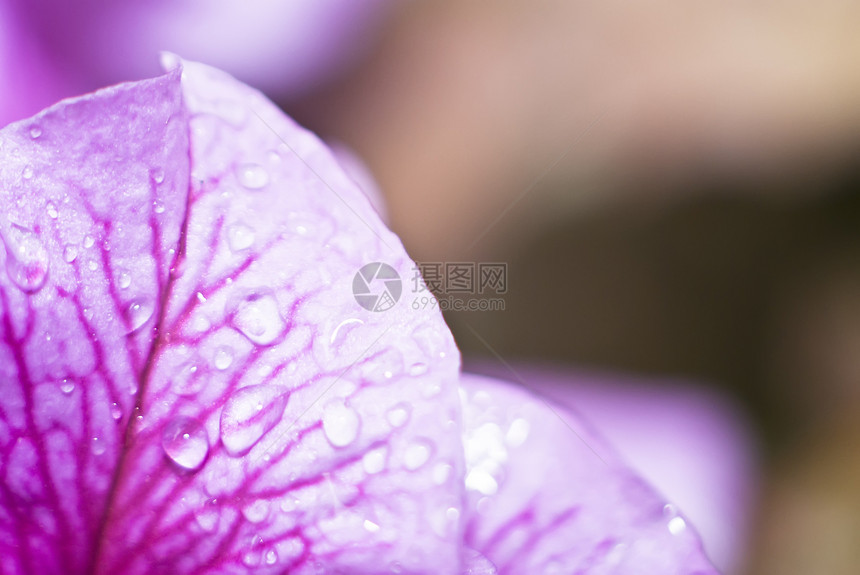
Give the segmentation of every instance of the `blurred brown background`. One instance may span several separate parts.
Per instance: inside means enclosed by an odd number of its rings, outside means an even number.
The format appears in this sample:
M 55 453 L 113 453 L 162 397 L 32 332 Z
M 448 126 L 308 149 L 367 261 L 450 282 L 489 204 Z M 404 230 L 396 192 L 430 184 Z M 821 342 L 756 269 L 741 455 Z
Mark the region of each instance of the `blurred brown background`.
M 860 520 L 860 208 L 860 6 L 856 2 L 631 3 L 507 2 L 412 2 L 396 6 L 367 60 L 346 78 L 308 97 L 283 103 L 287 111 L 324 136 L 347 143 L 366 159 L 388 201 L 392 226 L 417 261 L 508 261 L 510 290 L 504 312 L 448 312 L 447 318 L 466 356 L 491 356 L 473 329 L 507 360 L 552 361 L 651 376 L 679 376 L 709 382 L 740 399 L 751 413 L 764 441 L 768 476 L 747 574 L 857 573 Z

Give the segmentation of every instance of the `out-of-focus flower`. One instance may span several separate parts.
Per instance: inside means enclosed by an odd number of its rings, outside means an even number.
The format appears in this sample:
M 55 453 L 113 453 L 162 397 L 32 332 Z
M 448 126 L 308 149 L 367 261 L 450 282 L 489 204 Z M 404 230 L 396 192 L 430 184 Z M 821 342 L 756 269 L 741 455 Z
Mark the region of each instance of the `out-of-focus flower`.
M 261 95 L 214 68 L 168 59 L 169 73 L 60 104 L 0 131 L 0 202 L 7 217 L 0 222 L 5 273 L 0 275 L 0 418 L 0 549 L 5 573 L 345 573 L 714 573 L 688 523 L 571 416 L 555 417 L 545 403 L 498 381 L 458 375 L 458 353 L 438 311 L 417 311 L 402 303 L 380 314 L 358 306 L 352 291 L 355 272 L 368 261 L 385 261 L 405 275 L 415 265 L 320 141 L 294 124 Z
M 688 516 L 702 537 L 706 551 L 717 567 L 727 573 L 741 572 L 749 554 L 760 473 L 755 437 L 748 420 L 737 406 L 715 391 L 679 382 L 652 382 L 615 375 L 611 377 L 572 371 L 557 366 L 517 364 L 515 368 L 517 378 L 529 389 L 576 413 L 581 413 L 631 467 Z M 467 362 L 467 367 L 478 372 L 511 377 L 510 372 L 498 366 L 480 362 Z
M 51 61 L 43 46 L 20 23 L 15 12 L 6 1 L 0 4 L 0 126 L 28 116 L 68 94 L 67 88 L 60 72 Z
M 83 0 L 72 2 L 52 0 L 7 0 L 0 8 L 0 78 L 4 84 L 0 97 L 0 125 L 29 116 L 58 99 L 122 81 L 158 74 L 153 55 L 165 49 L 210 62 L 265 91 L 270 97 L 291 98 L 304 94 L 349 68 L 371 49 L 376 30 L 383 21 L 391 5 L 390 0 L 265 0 L 241 3 L 230 0 L 131 1 Z

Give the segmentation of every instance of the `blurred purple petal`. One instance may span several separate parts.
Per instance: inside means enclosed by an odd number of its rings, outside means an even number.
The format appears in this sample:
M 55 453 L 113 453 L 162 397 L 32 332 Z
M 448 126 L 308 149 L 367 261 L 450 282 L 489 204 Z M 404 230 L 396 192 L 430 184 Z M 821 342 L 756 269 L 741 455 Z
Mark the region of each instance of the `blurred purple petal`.
M 190 58 L 208 62 L 231 73 L 273 96 L 286 97 L 303 93 L 346 68 L 370 48 L 372 33 L 386 12 L 389 0 L 265 0 L 250 2 L 237 2 L 233 0 L 135 0 L 119 2 L 111 0 L 13 0 L 40 42 L 50 50 L 58 63 L 75 70 L 86 79 L 88 89 L 120 81 L 158 74 L 157 53 L 166 49 Z
M 29 29 L 21 25 L 17 13 L 8 2 L 1 2 L 0 7 L 0 128 L 10 122 L 28 117 L 70 93 L 61 78 L 61 73 Z
M 466 542 L 492 561 L 501 574 L 532 573 L 632 574 L 701 575 L 716 573 L 701 549 L 701 544 L 688 520 L 633 472 L 583 422 L 561 406 L 550 406 L 546 401 L 515 385 L 464 373 L 461 383 L 464 411 L 467 497 Z
M 598 376 L 559 368 L 533 365 L 515 365 L 516 373 L 530 389 L 538 392 L 570 410 L 582 414 L 632 468 L 687 515 L 702 537 L 706 551 L 715 564 L 728 574 L 741 571 L 748 550 L 759 479 L 758 458 L 754 434 L 748 420 L 736 405 L 715 391 L 680 383 L 652 382 L 617 376 Z M 468 366 L 478 372 L 503 377 L 512 375 L 506 369 L 483 363 Z

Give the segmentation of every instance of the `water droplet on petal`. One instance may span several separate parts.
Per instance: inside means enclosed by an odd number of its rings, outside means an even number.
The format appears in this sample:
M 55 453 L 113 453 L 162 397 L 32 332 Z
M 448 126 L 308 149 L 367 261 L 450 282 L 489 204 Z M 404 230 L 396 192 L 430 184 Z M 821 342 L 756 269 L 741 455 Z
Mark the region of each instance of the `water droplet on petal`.
M 93 237 L 92 237 L 88 235 L 84 238 L 83 244 L 86 249 L 90 248 L 94 245 L 95 241 Z
M 241 388 L 228 399 L 221 413 L 221 440 L 228 454 L 232 456 L 240 456 L 245 454 L 271 430 L 281 419 L 288 400 L 288 392 L 282 387 L 269 384 L 262 384 Z
M 381 447 L 368 451 L 362 458 L 362 466 L 365 472 L 371 475 L 381 472 L 385 467 L 387 452 L 386 448 Z
M 249 248 L 254 244 L 255 238 L 254 231 L 249 227 L 243 224 L 232 224 L 227 231 L 228 239 L 228 244 L 232 252 L 238 252 Z
M 163 182 L 165 175 L 163 169 L 157 168 L 152 171 L 152 176 L 153 180 L 157 185 Z
M 274 550 L 270 550 L 266 553 L 265 560 L 266 564 L 273 565 L 277 563 L 279 558 L 277 552 Z
M 106 450 L 106 447 L 104 441 L 97 437 L 93 437 L 92 440 L 93 441 L 92 446 L 92 453 L 97 456 L 104 454 Z
M 498 489 L 498 482 L 488 471 L 480 467 L 475 467 L 466 475 L 465 482 L 466 490 L 476 491 L 486 496 L 494 495 Z
M 242 513 L 245 518 L 252 523 L 259 523 L 263 521 L 269 516 L 270 506 L 268 501 L 261 499 L 259 499 L 242 509 Z
M 422 396 L 425 398 L 433 398 L 441 393 L 441 387 L 438 383 L 434 382 L 430 382 L 423 387 L 422 392 Z
M 42 129 L 38 126 L 34 126 L 30 128 L 30 134 L 31 138 L 36 139 L 40 137 L 42 133 Z
M 120 421 L 123 415 L 122 409 L 120 407 L 118 403 L 112 403 L 111 410 L 111 415 L 114 420 L 118 422 Z
M 223 371 L 229 368 L 233 361 L 233 351 L 231 347 L 227 346 L 221 346 L 216 351 L 213 359 L 213 363 L 216 369 Z
M 156 214 L 161 214 L 165 212 L 165 205 L 161 202 L 157 200 L 153 202 L 153 209 Z
M 530 424 L 526 419 L 518 418 L 512 422 L 505 436 L 506 443 L 511 447 L 517 447 L 523 444 L 528 437 L 530 430 Z
M 424 363 L 419 362 L 412 365 L 409 369 L 409 375 L 414 376 L 419 376 L 425 374 L 428 370 L 428 366 Z
M 195 514 L 195 520 L 201 529 L 206 532 L 210 532 L 214 531 L 218 523 L 220 516 L 217 510 L 204 508 Z
M 682 517 L 678 516 L 679 517 L 675 517 L 668 522 L 668 529 L 672 535 L 679 535 L 686 530 L 686 522 Z
M 341 345 L 341 340 L 345 339 L 348 332 L 364 323 L 363 320 L 356 318 L 350 318 L 344 320 L 337 325 L 332 332 L 329 343 L 332 345 Z
M 2 234 L 2 239 L 6 249 L 6 267 L 9 278 L 18 288 L 26 292 L 34 292 L 39 290 L 45 283 L 48 273 L 49 264 L 48 251 L 39 236 L 29 230 L 13 225 L 7 232 Z
M 77 259 L 79 251 L 77 246 L 72 244 L 67 244 L 64 248 L 63 253 L 64 262 L 71 263 Z
M 273 294 L 254 294 L 243 299 L 236 308 L 233 317 L 233 325 L 252 342 L 261 345 L 269 345 L 275 342 L 281 334 L 286 326 L 284 321 L 279 311 L 277 302 Z
M 195 420 L 189 417 L 181 416 L 174 419 L 165 427 L 162 437 L 162 447 L 167 457 L 181 468 L 190 471 L 194 471 L 200 468 L 208 455 L 210 446 L 205 429 Z
M 32 166 L 28 165 L 26 166 L 25 166 L 22 172 L 22 177 L 25 179 L 30 179 L 33 177 L 34 173 Z
M 386 418 L 390 425 L 397 428 L 402 427 L 408 421 L 410 414 L 410 407 L 406 404 L 398 404 L 389 410 L 386 415 Z
M 249 163 L 238 167 L 237 172 L 237 176 L 241 184 L 245 187 L 252 190 L 257 190 L 266 186 L 269 181 L 269 175 L 265 168 L 257 164 Z
M 75 388 L 75 384 L 67 380 L 63 380 L 60 387 L 62 392 L 67 395 L 72 393 Z
M 323 430 L 330 443 L 335 447 L 344 447 L 352 443 L 357 438 L 360 426 L 360 418 L 357 412 L 353 409 L 345 405 L 342 399 L 337 399 L 328 403 L 324 409 L 323 418 Z
M 154 308 L 152 304 L 145 300 L 134 300 L 128 305 L 126 315 L 129 329 L 128 334 L 134 333 L 143 327 L 153 316 Z
M 430 445 L 425 441 L 418 440 L 406 448 L 404 455 L 404 461 L 405 467 L 409 470 L 415 470 L 421 467 L 429 460 L 431 452 Z
M 59 213 L 55 205 L 54 204 L 49 202 L 46 206 L 46 211 L 48 216 L 52 219 L 57 219 L 59 215 Z
M 118 286 L 122 289 L 127 289 L 131 284 L 131 276 L 128 271 L 120 271 L 117 277 L 117 282 Z

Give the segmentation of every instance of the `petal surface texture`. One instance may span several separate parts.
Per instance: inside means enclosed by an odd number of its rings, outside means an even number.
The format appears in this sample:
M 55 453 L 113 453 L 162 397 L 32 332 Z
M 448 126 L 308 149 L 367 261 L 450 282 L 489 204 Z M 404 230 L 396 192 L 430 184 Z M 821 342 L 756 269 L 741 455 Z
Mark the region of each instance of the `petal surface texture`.
M 368 263 L 385 262 L 408 284 L 414 267 L 400 244 L 319 140 L 293 123 L 260 94 L 210 67 L 188 63 L 159 78 L 118 86 L 60 104 L 0 132 L 3 261 L 0 282 L 0 574 L 43 573 L 210 574 L 283 573 L 460 573 L 463 458 L 457 389 L 458 352 L 439 313 L 412 310 L 405 297 L 383 311 L 367 311 L 353 294 L 355 273 Z M 392 277 L 374 278 L 372 289 L 397 297 Z
M 575 415 L 520 387 L 494 379 L 464 373 L 461 382 L 467 474 L 468 507 L 466 517 L 466 544 L 484 554 L 501 574 L 538 573 L 542 574 L 711 575 L 717 574 L 702 551 L 701 544 L 688 521 L 637 476 Z

